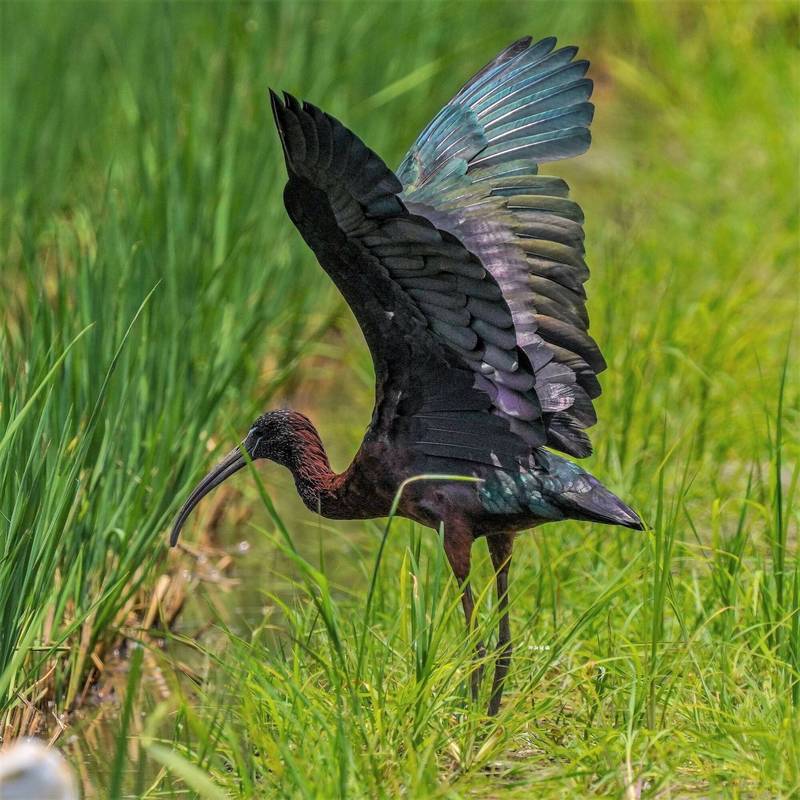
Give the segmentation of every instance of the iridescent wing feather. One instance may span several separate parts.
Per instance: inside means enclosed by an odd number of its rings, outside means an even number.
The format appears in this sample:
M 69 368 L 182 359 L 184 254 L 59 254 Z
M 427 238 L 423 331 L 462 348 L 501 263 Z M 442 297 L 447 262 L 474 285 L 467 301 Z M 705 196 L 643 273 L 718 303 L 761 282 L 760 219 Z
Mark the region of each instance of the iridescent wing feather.
M 402 198 L 407 209 L 457 237 L 495 278 L 511 311 L 517 343 L 535 377 L 534 387 L 542 413 L 547 445 L 576 456 L 586 456 L 592 449 L 584 430 L 596 421 L 592 400 L 601 393 L 597 376 L 605 367 L 604 359 L 589 333 L 583 285 L 589 274 L 584 259 L 581 207 L 568 198 L 568 186 L 562 179 L 538 175 L 538 164 L 577 155 L 589 148 L 593 106 L 589 101 L 593 83 L 585 77 L 589 62 L 575 59 L 576 47 L 556 48 L 552 37 L 533 44 L 527 37 L 512 44 L 466 84 L 420 135 L 396 172 L 404 187 Z

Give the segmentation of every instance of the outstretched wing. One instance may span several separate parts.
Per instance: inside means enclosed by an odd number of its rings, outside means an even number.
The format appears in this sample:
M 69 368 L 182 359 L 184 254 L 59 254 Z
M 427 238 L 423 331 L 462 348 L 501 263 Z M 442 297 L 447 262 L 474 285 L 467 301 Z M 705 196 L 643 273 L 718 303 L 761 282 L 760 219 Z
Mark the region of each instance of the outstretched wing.
M 428 457 L 506 464 L 528 458 L 532 446 L 543 444 L 545 436 L 532 370 L 518 347 L 511 312 L 497 281 L 456 236 L 419 214 L 411 213 L 401 198 L 402 184 L 381 159 L 338 121 L 313 106 L 286 95 L 283 102 L 271 92 L 273 109 L 290 177 L 283 195 L 288 213 L 353 310 L 374 358 L 377 381 L 376 414 L 384 419 L 373 419 L 372 435 L 392 434 Z
M 540 163 L 577 155 L 589 148 L 593 106 L 589 101 L 593 83 L 585 77 L 589 61 L 573 61 L 577 48 L 554 49 L 557 40 L 549 37 L 533 45 L 529 36 L 512 44 L 472 78 L 421 134 L 396 172 L 405 187 L 401 197 L 409 212 L 429 219 L 437 228 L 457 236 L 495 278 L 512 313 L 516 340 L 531 365 L 546 432 L 546 444 L 576 456 L 587 456 L 592 449 L 584 429 L 597 422 L 592 402 L 601 392 L 597 376 L 606 366 L 595 341 L 589 336 L 583 284 L 589 275 L 584 259 L 582 210 L 568 198 L 569 187 L 562 179 L 537 175 Z

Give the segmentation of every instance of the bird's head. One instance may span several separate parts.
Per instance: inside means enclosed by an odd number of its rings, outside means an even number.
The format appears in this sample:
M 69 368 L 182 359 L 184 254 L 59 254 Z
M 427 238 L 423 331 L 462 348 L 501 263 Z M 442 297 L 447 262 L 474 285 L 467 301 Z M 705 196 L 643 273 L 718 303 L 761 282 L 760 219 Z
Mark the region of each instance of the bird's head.
M 170 539 L 171 546 L 175 545 L 181 530 L 190 513 L 203 497 L 228 478 L 246 466 L 247 462 L 262 459 L 269 459 L 283 466 L 291 467 L 293 457 L 298 441 L 304 438 L 311 432 L 316 435 L 313 426 L 305 416 L 290 410 L 282 409 L 265 413 L 254 421 L 242 443 L 220 461 L 196 486 L 181 508 L 175 520 Z

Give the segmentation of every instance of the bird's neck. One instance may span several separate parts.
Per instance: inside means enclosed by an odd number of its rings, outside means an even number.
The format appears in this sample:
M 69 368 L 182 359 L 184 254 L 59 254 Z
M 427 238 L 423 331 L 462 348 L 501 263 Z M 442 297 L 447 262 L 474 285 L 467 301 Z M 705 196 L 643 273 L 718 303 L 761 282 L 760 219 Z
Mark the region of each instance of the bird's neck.
M 308 508 L 329 517 L 329 510 L 336 506 L 340 490 L 346 478 L 346 473 L 338 474 L 331 469 L 326 450 L 316 429 L 309 423 L 305 429 L 298 433 L 288 467 L 293 475 L 298 493 Z

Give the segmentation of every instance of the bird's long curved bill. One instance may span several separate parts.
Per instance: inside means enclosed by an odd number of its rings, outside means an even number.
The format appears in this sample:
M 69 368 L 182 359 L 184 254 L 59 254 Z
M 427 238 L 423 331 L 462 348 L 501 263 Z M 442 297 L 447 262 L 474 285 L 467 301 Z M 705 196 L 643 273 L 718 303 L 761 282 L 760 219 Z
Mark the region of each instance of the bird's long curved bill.
M 181 508 L 175 521 L 170 538 L 170 546 L 175 546 L 181 530 L 190 513 L 203 497 L 233 474 L 246 466 L 247 461 L 238 447 L 231 452 L 220 462 L 200 481 L 184 504 Z

